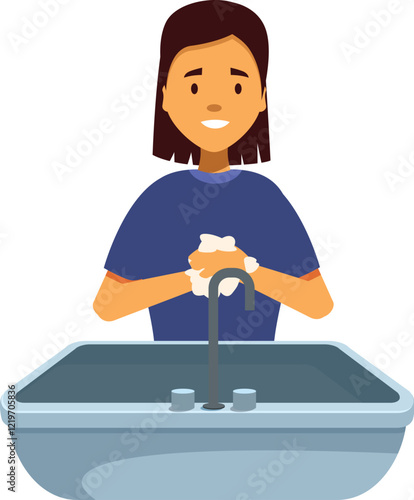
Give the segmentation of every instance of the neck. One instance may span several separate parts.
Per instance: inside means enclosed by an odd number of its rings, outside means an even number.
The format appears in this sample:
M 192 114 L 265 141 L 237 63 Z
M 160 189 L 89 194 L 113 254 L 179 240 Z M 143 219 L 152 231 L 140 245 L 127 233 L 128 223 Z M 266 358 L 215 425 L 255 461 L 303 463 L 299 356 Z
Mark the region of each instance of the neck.
M 228 158 L 228 150 L 226 149 L 222 151 L 216 152 L 211 152 L 201 149 L 200 154 L 200 159 L 199 166 L 198 170 L 210 173 L 217 173 L 226 171 L 230 170 Z

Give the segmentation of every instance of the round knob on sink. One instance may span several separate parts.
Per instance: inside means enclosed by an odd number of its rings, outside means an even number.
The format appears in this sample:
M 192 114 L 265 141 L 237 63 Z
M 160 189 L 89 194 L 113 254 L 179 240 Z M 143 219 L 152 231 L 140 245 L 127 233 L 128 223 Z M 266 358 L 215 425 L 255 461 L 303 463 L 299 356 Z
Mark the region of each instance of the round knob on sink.
M 232 409 L 235 411 L 248 411 L 252 410 L 256 408 L 256 390 L 245 388 L 240 388 L 242 389 L 237 389 L 233 391 L 233 405 Z
M 183 388 L 178 389 L 171 390 L 171 404 L 170 411 L 188 411 L 193 409 L 195 404 L 195 391 L 191 389 Z

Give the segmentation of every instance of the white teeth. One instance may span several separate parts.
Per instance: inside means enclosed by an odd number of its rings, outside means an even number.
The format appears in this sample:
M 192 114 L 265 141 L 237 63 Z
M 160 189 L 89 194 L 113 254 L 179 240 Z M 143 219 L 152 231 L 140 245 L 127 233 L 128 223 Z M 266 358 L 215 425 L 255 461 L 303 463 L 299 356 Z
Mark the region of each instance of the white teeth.
M 212 129 L 217 129 L 222 128 L 229 124 L 229 122 L 224 120 L 207 120 L 200 122 L 205 126 Z

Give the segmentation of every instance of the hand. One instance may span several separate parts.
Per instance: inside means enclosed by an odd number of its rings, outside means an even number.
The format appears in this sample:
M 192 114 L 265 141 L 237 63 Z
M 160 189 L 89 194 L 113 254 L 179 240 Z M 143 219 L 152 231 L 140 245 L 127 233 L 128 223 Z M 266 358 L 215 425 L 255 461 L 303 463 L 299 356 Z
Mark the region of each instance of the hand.
M 207 278 L 213 276 L 218 271 L 225 268 L 237 268 L 245 270 L 244 260 L 247 256 L 242 250 L 236 247 L 236 250 L 228 252 L 219 250 L 212 252 L 201 252 L 197 250 L 190 255 L 188 259 L 192 269 L 197 270 L 204 270 L 200 273 L 200 277 Z

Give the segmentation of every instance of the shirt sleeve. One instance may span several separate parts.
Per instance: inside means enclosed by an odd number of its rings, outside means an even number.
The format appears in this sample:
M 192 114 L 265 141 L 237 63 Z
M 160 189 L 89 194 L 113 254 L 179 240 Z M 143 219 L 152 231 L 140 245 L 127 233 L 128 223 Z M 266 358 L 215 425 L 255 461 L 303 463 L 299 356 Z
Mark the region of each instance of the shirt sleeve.
M 271 200 L 268 213 L 269 217 L 267 230 L 268 240 L 263 256 L 259 261 L 261 265 L 292 276 L 301 277 L 319 268 L 319 263 L 313 246 L 306 230 L 301 220 L 293 207 L 277 186 L 272 183 L 272 191 L 267 194 L 267 198 Z
M 133 205 L 125 217 L 114 239 L 105 263 L 105 269 L 128 280 L 144 279 L 160 275 L 164 271 L 158 263 L 162 261 L 160 253 L 164 243 L 160 239 L 159 223 L 157 215 L 157 207 L 156 188 L 154 184 L 143 192 Z
M 171 243 L 176 241 L 177 219 L 180 215 L 176 207 L 181 195 L 177 190 L 180 185 L 180 174 L 174 173 L 163 177 L 152 184 L 140 195 L 127 214 L 119 228 L 111 247 L 104 266 L 109 271 L 128 280 L 145 279 L 178 272 L 188 268 L 187 253 L 178 245 Z
M 143 204 L 139 198 L 130 209 L 119 228 L 112 244 L 104 266 L 106 270 L 124 278 L 130 280 L 142 279 L 142 257 L 140 248 L 145 244 L 146 236 L 144 216 L 142 212 Z

